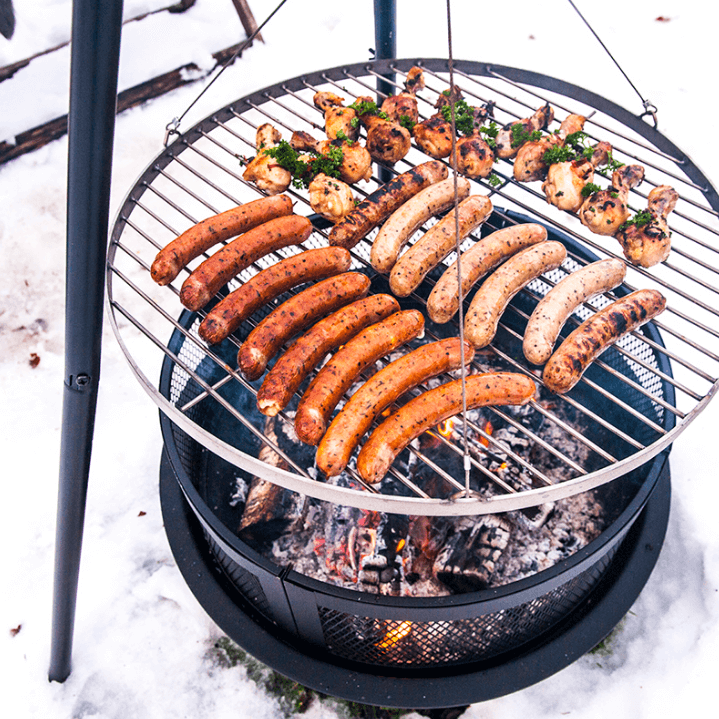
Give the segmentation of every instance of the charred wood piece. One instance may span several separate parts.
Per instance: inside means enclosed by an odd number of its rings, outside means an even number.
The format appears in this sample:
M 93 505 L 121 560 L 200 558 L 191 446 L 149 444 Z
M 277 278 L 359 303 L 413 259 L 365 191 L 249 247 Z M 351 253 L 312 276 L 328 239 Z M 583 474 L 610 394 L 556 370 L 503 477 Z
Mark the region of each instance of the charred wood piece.
M 497 563 L 509 542 L 511 530 L 510 524 L 505 518 L 493 515 L 481 518 L 450 535 L 434 562 L 434 571 L 437 578 L 455 593 L 478 591 L 489 586 Z
M 302 518 L 305 504 L 305 496 L 285 489 L 273 483 L 255 476 L 251 482 L 244 510 L 238 530 L 238 536 L 256 545 L 267 545 L 290 530 L 291 526 Z M 266 443 L 259 451 L 258 458 L 266 463 L 279 468 L 288 469 L 288 464 Z M 265 428 L 265 435 L 276 444 L 275 417 L 266 419 Z

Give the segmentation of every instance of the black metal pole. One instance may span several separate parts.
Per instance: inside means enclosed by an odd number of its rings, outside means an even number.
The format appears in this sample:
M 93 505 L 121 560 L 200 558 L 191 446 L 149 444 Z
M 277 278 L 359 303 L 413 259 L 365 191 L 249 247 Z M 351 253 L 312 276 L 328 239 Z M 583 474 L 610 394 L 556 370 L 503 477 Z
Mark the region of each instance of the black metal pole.
M 374 0 L 375 53 L 376 59 L 396 59 L 396 0 Z M 378 95 L 377 104 L 381 105 L 383 98 L 394 93 L 394 87 L 395 73 L 382 76 L 387 80 L 377 78 L 377 91 Z M 388 168 L 381 166 L 378 169 L 378 176 L 381 182 L 386 182 L 392 178 L 392 173 Z
M 123 0 L 73 0 L 68 141 L 67 232 L 65 336 L 65 374 L 55 556 L 51 651 L 49 677 L 51 681 L 64 681 L 71 673 L 71 654 L 84 519 L 100 369 L 103 306 L 112 158 Z
M 375 51 L 375 59 L 396 59 L 396 0 L 374 0 Z M 387 95 L 394 94 L 394 86 L 378 78 L 377 85 L 378 94 Z M 386 76 L 388 80 L 394 81 L 394 73 Z M 381 99 L 377 102 L 381 104 Z

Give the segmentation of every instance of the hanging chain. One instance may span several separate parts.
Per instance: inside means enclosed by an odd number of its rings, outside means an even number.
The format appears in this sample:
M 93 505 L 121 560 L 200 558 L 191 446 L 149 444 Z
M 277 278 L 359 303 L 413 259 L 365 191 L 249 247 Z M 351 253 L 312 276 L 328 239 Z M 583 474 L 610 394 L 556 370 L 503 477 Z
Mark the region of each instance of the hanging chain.
M 470 477 L 471 467 L 468 440 L 465 351 L 464 328 L 464 316 L 462 283 L 459 220 L 458 203 L 458 178 L 456 144 L 457 143 L 455 118 L 454 77 L 452 43 L 451 0 L 447 0 L 448 56 L 450 95 L 450 112 L 452 147 L 451 160 L 452 164 L 454 188 L 454 202 L 455 236 L 457 260 L 456 259 L 459 305 L 459 326 L 462 402 L 463 442 L 463 462 L 465 477 L 464 497 L 469 497 L 471 493 L 470 486 Z
M 281 0 L 275 9 L 269 15 L 236 50 L 228 60 L 226 60 L 217 73 L 190 104 L 187 107 L 179 117 L 175 117 L 172 121 L 167 124 L 165 129 L 164 146 L 167 147 L 172 137 L 176 135 L 180 136 L 179 127 L 181 122 L 189 111 L 200 99 L 221 75 L 252 42 L 261 31 L 288 0 Z
M 572 0 L 568 0 L 569 3 L 594 36 L 636 93 L 640 99 L 644 108 L 644 112 L 639 116 L 642 118 L 649 116 L 653 119 L 655 129 L 658 125 L 657 114 L 657 108 L 652 102 L 644 98 L 637 88 L 593 28 L 579 10 Z

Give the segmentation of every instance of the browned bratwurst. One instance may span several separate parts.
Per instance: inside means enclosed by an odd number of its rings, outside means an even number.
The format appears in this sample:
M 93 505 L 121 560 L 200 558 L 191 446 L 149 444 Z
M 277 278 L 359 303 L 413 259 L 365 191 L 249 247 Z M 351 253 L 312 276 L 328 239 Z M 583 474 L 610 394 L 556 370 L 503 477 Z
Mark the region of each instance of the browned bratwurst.
M 397 348 L 422 334 L 424 330 L 424 319 L 422 313 L 416 310 L 399 311 L 360 332 L 335 353 L 331 359 L 325 364 L 312 381 L 300 401 L 295 418 L 295 429 L 299 439 L 307 444 L 317 445 L 325 433 L 330 416 L 340 399 L 364 369 Z
M 349 272 L 320 281 L 287 300 L 265 317 L 248 336 L 238 352 L 238 362 L 240 369 L 247 379 L 254 380 L 261 376 L 270 360 L 275 356 L 286 340 L 305 329 L 319 318 L 367 295 L 370 285 L 369 277 L 360 273 Z
M 534 364 L 543 364 L 549 359 L 560 331 L 569 317 L 582 303 L 599 294 L 610 290 L 621 284 L 626 274 L 626 264 L 616 257 L 603 260 L 598 260 L 570 273 L 555 285 L 536 305 L 526 325 L 523 341 L 523 351 L 527 360 Z
M 277 195 L 251 201 L 201 221 L 184 232 L 159 251 L 151 267 L 151 278 L 160 285 L 168 285 L 189 262 L 218 243 L 236 236 L 272 219 L 292 214 L 292 202 L 287 195 Z
M 225 246 L 211 256 L 192 272 L 182 285 L 180 299 L 183 305 L 194 312 L 204 307 L 227 282 L 258 259 L 280 248 L 301 243 L 307 239 L 312 232 L 311 222 L 305 217 L 294 215 L 272 219 L 248 231 Z
M 443 163 L 433 160 L 422 164 L 396 177 L 374 191 L 329 232 L 329 244 L 351 249 L 374 228 L 405 202 L 424 188 L 448 177 L 448 169 Z
M 456 210 L 452 209 L 444 218 L 434 225 L 413 245 L 401 256 L 393 267 L 390 274 L 390 288 L 395 296 L 406 297 L 417 289 L 428 273 L 456 248 L 458 239 L 456 230 L 458 223 L 460 243 L 471 232 L 481 225 L 489 216 L 492 210 L 492 204 L 488 197 L 480 195 L 471 195 L 458 204 Z
M 488 346 L 497 332 L 500 319 L 513 297 L 528 284 L 543 273 L 560 266 L 566 256 L 566 249 L 560 241 L 544 241 L 528 247 L 515 254 L 490 275 L 476 292 L 465 316 L 465 336 L 476 349 Z
M 587 368 L 599 355 L 623 336 L 651 320 L 663 311 L 666 305 L 666 301 L 663 295 L 655 290 L 644 289 L 635 291 L 600 310 L 586 320 L 566 338 L 545 365 L 542 378 L 548 389 L 558 394 L 566 393 L 576 385 Z
M 244 320 L 283 293 L 306 282 L 320 280 L 347 271 L 351 265 L 351 254 L 343 248 L 336 247 L 307 250 L 282 260 L 259 272 L 217 304 L 207 315 L 199 326 L 198 331 L 201 338 L 211 344 L 221 342 L 239 327 Z
M 546 240 L 548 231 L 542 226 L 531 222 L 500 229 L 485 237 L 460 255 L 462 297 L 465 298 L 474 285 L 482 278 L 516 253 L 530 246 Z M 427 311 L 431 320 L 437 323 L 446 323 L 459 311 L 459 289 L 457 260 L 447 268 L 430 293 L 427 302 Z
M 359 453 L 357 467 L 360 476 L 368 483 L 377 483 L 383 478 L 396 457 L 411 441 L 430 428 L 447 419 L 462 412 L 462 380 L 455 380 L 428 391 L 411 400 L 388 418 L 373 432 Z M 466 378 L 466 401 L 467 410 L 489 405 L 522 405 L 528 403 L 534 396 L 536 389 L 534 381 L 525 375 L 510 373 L 473 374 Z
M 316 459 L 317 467 L 328 476 L 335 476 L 345 468 L 354 449 L 378 415 L 406 392 L 433 377 L 461 367 L 461 347 L 459 338 L 449 338 L 424 345 L 390 363 L 367 380 L 350 398 L 334 419 L 319 444 Z M 474 349 L 465 341 L 464 362 L 469 363 L 474 355 Z
M 391 295 L 381 294 L 364 298 L 345 306 L 318 322 L 294 342 L 278 359 L 265 378 L 257 394 L 257 408 L 265 415 L 274 416 L 287 406 L 296 391 L 312 369 L 320 364 L 325 356 L 347 342 L 360 331 L 369 325 L 373 324 L 400 310 L 399 304 Z

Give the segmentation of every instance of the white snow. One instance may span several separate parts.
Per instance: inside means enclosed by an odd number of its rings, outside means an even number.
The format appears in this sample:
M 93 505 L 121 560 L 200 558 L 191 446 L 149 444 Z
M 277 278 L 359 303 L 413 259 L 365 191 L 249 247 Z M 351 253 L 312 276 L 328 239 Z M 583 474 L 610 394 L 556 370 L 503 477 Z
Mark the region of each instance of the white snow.
M 157 411 L 133 377 L 113 336 L 106 330 L 75 627 L 72 675 L 62 684 L 47 682 L 63 377 L 65 189 L 67 142 L 64 138 L 0 167 L 0 264 L 5 280 L 0 288 L 0 452 L 4 455 L 2 537 L 4 589 L 0 595 L 0 670 L 5 717 L 173 718 L 280 717 L 280 707 L 238 668 L 228 669 L 213 664 L 208 652 L 222 634 L 197 603 L 175 566 L 162 526 L 157 485 L 161 443 Z M 589 654 L 555 676 L 516 694 L 472 706 L 465 715 L 473 719 L 642 718 L 712 715 L 719 658 L 719 545 L 717 525 L 719 445 L 715 433 L 719 412 L 715 401 L 676 442 L 671 456 L 673 500 L 667 540 L 654 573 L 623 624 L 608 658 Z M 577 3 L 641 92 L 659 108 L 660 131 L 680 145 L 717 184 L 719 152 L 713 136 L 718 101 L 715 88 L 717 5 L 696 0 L 630 3 L 608 0 L 602 3 Z M 517 0 L 505 4 L 452 0 L 454 57 L 536 70 L 584 86 L 638 113 L 642 108 L 634 92 L 566 2 Z M 288 1 L 252 48 L 216 82 L 183 121 L 183 129 L 243 94 L 306 71 L 367 59 L 374 42 L 371 2 Z M 207 68 L 210 54 L 243 38 L 244 34 L 230 0 L 202 0 L 182 15 L 159 14 L 123 27 L 120 88 L 192 61 Z M 161 149 L 165 125 L 193 101 L 202 87 L 198 82 L 117 117 L 111 217 L 141 171 Z M 67 112 L 68 49 L 37 60 L 0 86 L 0 138 L 6 138 Z M 0 67 L 68 40 L 72 3 L 67 0 L 16 1 L 17 31 L 11 42 L 0 38 Z M 446 57 L 446 4 L 398 1 L 398 57 Z M 162 0 L 127 1 L 125 19 L 168 4 Z M 251 0 L 259 23 L 275 8 L 275 0 Z M 305 715 L 314 719 L 337 716 L 331 705 L 317 704 Z M 31 368 L 32 352 L 41 360 Z

